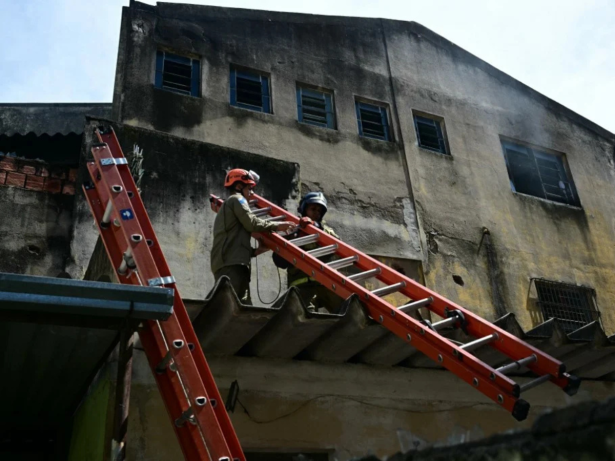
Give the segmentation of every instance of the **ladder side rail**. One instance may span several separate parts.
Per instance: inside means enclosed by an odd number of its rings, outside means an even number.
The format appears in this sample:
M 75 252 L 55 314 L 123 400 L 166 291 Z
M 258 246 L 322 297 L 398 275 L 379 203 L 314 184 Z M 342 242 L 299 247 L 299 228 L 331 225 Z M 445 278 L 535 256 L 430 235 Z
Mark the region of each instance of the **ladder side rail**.
M 324 285 L 342 297 L 347 297 L 353 294 L 358 294 L 360 299 L 366 304 L 373 319 L 377 321 L 387 328 L 392 321 L 402 324 L 407 331 L 410 326 L 414 333 L 419 333 L 429 344 L 437 344 L 441 347 L 445 345 L 450 348 L 446 353 L 452 357 L 454 352 L 458 347 L 446 338 L 431 330 L 414 318 L 399 310 L 382 298 L 374 295 L 364 287 L 350 280 L 318 259 L 296 247 L 279 235 L 262 233 L 258 235 L 268 247 L 271 242 L 275 252 L 291 262 L 294 266 L 311 275 Z M 473 361 L 476 369 L 482 371 L 486 378 L 494 370 L 479 361 L 473 356 L 469 354 L 469 360 L 463 362 L 470 367 Z M 506 376 L 502 375 L 502 384 L 507 383 L 511 386 L 511 392 L 515 383 Z M 401 337 L 406 340 L 406 332 Z M 360 265 L 361 258 L 357 261 Z
M 83 189 L 90 209 L 93 215 L 108 256 L 119 282 L 123 284 L 134 285 L 139 285 L 137 278 L 121 274 L 117 270 L 123 258 L 119 245 L 112 229 L 108 227 L 103 229 L 100 224 L 104 211 L 103 204 L 108 202 L 108 196 L 104 196 L 104 189 L 99 189 L 105 198 L 100 198 L 98 190 L 94 187 L 88 187 L 84 185 Z M 181 416 L 183 409 L 187 404 L 183 388 L 176 373 L 153 373 L 168 413 L 173 421 Z M 204 441 L 196 426 L 180 428 L 173 424 L 173 428 L 179 441 L 184 457 L 188 461 L 210 461 Z M 142 327 L 139 331 L 139 336 L 152 370 L 163 360 L 167 350 L 163 339 L 160 334 L 156 335 L 157 325 L 152 329 L 154 322 L 144 322 Z M 93 182 L 100 181 L 97 177 L 98 171 L 93 163 L 87 165 Z M 184 398 L 179 398 L 180 394 Z
M 364 271 L 380 267 L 381 273 L 376 277 L 388 285 L 403 282 L 407 285 L 398 291 L 413 300 L 432 297 L 434 301 L 427 307 L 439 316 L 446 318 L 446 309 L 453 310 L 460 310 L 469 321 L 467 327 L 469 333 L 478 338 L 492 334 L 497 332 L 499 340 L 494 341 L 489 345 L 516 361 L 535 354 L 538 360 L 527 367 L 538 374 L 551 374 L 554 382 L 561 387 L 567 386 L 568 379 L 564 375 L 566 365 L 504 330 L 496 326 L 470 311 L 454 303 L 448 299 L 363 253 L 315 227 L 310 225 L 304 231 L 309 234 L 319 233 L 319 241 L 322 246 L 337 244 L 338 248 L 337 254 L 344 257 L 359 255 L 360 259 L 355 265 Z M 283 209 L 261 197 L 256 195 L 257 207 L 271 207 L 273 215 L 285 214 L 290 216 L 288 220 L 298 224 L 299 219 L 287 213 Z M 464 357 L 470 354 L 464 351 L 457 351 Z
M 375 296 L 364 297 L 371 293 L 363 287 L 349 280 L 343 283 L 344 277 L 315 258 L 290 245 L 283 247 L 284 238 L 276 234 L 264 234 L 257 234 L 267 246 L 275 246 L 277 253 L 294 264 L 294 266 L 307 273 L 312 273 L 314 278 L 324 285 L 331 287 L 335 286 L 335 293 L 344 297 L 357 293 L 365 304 L 371 317 L 390 331 L 446 368 L 515 415 L 526 416 L 529 405 L 519 397 L 519 385 L 504 375 L 497 373 L 490 367 L 472 356 L 465 360 L 460 360 L 452 353 L 456 346 L 444 337 L 431 330 L 417 320 L 398 310 L 382 298 Z M 322 265 L 324 269 L 312 272 L 315 264 Z M 494 373 L 495 379 L 491 379 L 491 373 Z
M 488 391 L 484 393 L 498 403 L 508 405 L 511 401 L 511 412 L 519 393 L 519 385 L 509 378 L 480 361 L 474 356 L 462 350 L 444 337 L 438 334 L 408 315 L 400 311 L 383 299 L 372 294 L 362 286 L 346 278 L 339 272 L 329 267 L 321 261 L 302 250 L 276 233 L 261 233 L 256 235 L 270 248 L 304 272 L 308 273 L 337 294 L 346 297 L 356 293 L 366 305 L 372 317 L 391 331 L 423 352 L 435 361 L 452 371 L 467 382 Z M 456 354 L 465 354 L 464 360 L 460 360 Z M 359 266 L 363 258 L 362 254 L 357 262 Z M 222 202 L 214 202 L 215 207 Z M 323 245 L 329 244 L 323 241 Z
M 212 458 L 219 459 L 226 457 L 230 458 L 231 454 L 205 388 L 200 376 L 177 317 L 174 313 L 168 320 L 158 323 L 161 327 L 178 370 L 196 420 L 199 425 L 207 446 Z M 121 228 L 129 243 L 138 272 L 143 284 L 147 284 L 149 280 L 159 279 L 160 275 L 145 240 L 139 221 L 133 216 L 122 220 Z M 122 192 L 110 194 L 114 209 L 119 210 L 119 214 L 124 214 L 128 209 L 132 213 L 133 207 L 119 172 L 115 164 L 103 165 L 102 161 L 109 158 L 113 158 L 108 145 L 93 147 L 92 151 L 102 178 L 103 187 L 110 192 L 112 186 L 117 185 L 122 186 Z M 204 401 L 205 405 L 198 405 L 198 401 Z
M 401 282 L 405 283 L 405 287 L 400 288 L 398 292 L 413 300 L 417 300 L 432 297 L 433 301 L 426 307 L 441 317 L 447 318 L 446 310 L 452 311 L 459 310 L 467 320 L 467 330 L 469 334 L 478 338 L 498 333 L 498 340 L 490 342 L 490 346 L 498 350 L 513 360 L 518 360 L 535 354 L 538 360 L 532 364 L 527 365 L 529 369 L 539 374 L 549 374 L 554 378 L 561 378 L 565 370 L 565 366 L 559 361 L 504 330 L 492 324 L 465 308 L 449 300 L 380 262 L 358 251 L 318 229 L 309 229 L 309 233 L 320 232 L 319 242 L 323 245 L 338 244 L 338 253 L 342 258 L 357 254 L 361 257 L 355 265 L 363 271 L 380 268 L 381 272 L 375 277 L 387 285 L 393 285 Z M 459 357 L 475 357 L 466 351 L 458 350 Z M 365 295 L 360 298 L 365 301 Z M 366 296 L 372 296 L 368 292 Z
M 155 322 L 147 321 L 143 328 L 139 332 L 139 336 L 144 349 L 149 352 L 146 355 L 149 364 L 160 390 L 161 395 L 165 396 L 164 401 L 168 413 L 172 418 L 171 423 L 176 434 L 186 461 L 212 461 L 200 428 L 196 425 L 188 423 L 181 427 L 176 426 L 175 421 L 181 417 L 184 405 L 189 405 L 177 372 L 166 370 L 161 373 L 156 373 L 156 368 L 166 356 L 161 348 L 164 344 L 163 336 Z M 179 395 L 185 398 L 180 399 Z
M 113 230 L 111 226 L 105 229 L 100 226 L 100 221 L 104 213 L 104 205 L 108 200 L 108 198 L 101 198 L 99 193 L 92 182 L 92 186 L 83 185 L 83 190 L 92 215 L 94 216 L 101 240 L 105 248 L 106 253 L 111 265 L 115 272 L 120 284 L 133 284 L 130 278 L 118 273 L 116 269 L 119 267 L 123 259 L 123 252 L 113 234 Z M 95 166 L 89 163 L 86 165 L 93 182 L 96 178 L 97 170 Z
M 178 289 L 175 282 L 163 286 L 175 289 L 174 302 L 174 311 L 177 316 L 183 332 L 189 344 L 193 344 L 192 354 L 209 398 L 215 401 L 214 411 L 225 437 L 233 458 L 242 461 L 246 461 L 240 442 L 234 429 L 229 415 L 224 405 L 221 395 L 209 366 Z M 150 251 L 162 278 L 172 276 L 171 272 L 155 232 L 133 178 L 129 167 L 120 165 L 118 169 L 124 184 L 130 184 L 134 195 L 131 201 L 135 215 L 141 225 L 145 238 L 151 241 Z M 115 132 L 111 129 L 104 132 L 96 131 L 99 141 L 107 144 L 114 158 L 125 158 Z
M 439 310 L 429 306 L 435 313 L 444 317 L 446 307 L 462 312 L 469 321 L 466 326 L 466 331 L 478 338 L 498 334 L 499 344 L 488 344 L 516 361 L 535 354 L 538 360 L 527 367 L 539 375 L 549 374 L 551 381 L 571 395 L 575 393 L 578 386 L 578 380 L 564 372 L 565 368 L 563 364 L 547 354 L 535 348 L 513 335 L 488 322 L 464 308 L 455 304 L 438 294 L 407 278 L 383 264 L 349 246 L 312 226 L 308 226 L 304 231 L 308 235 L 317 233 L 322 246 L 338 243 L 338 254 L 343 257 L 361 255 L 360 261 L 354 264 L 363 271 L 378 268 L 385 276 L 384 282 L 392 285 L 401 281 L 407 284 L 400 291 L 411 299 L 425 299 L 431 297 L 441 301 Z M 473 355 L 451 343 L 454 350 L 454 355 L 461 360 L 468 360 L 479 364 L 478 371 L 488 369 L 491 376 L 495 376 L 502 380 L 504 376 L 492 368 L 480 361 Z M 251 201 L 257 208 L 264 207 L 272 207 L 271 216 L 284 216 L 285 220 L 294 222 L 298 224 L 299 219 L 259 196 L 255 196 Z M 217 211 L 224 201 L 212 194 L 211 205 L 213 210 Z M 269 246 L 267 236 L 261 237 L 269 248 L 275 251 L 276 247 L 271 241 Z M 288 246 L 289 242 L 283 240 L 282 245 Z M 409 291 L 413 286 L 418 292 Z M 506 339 L 505 348 L 500 344 Z M 377 276 L 381 281 L 384 277 Z M 324 266 L 319 261 L 321 269 Z M 287 260 L 292 263 L 292 258 Z

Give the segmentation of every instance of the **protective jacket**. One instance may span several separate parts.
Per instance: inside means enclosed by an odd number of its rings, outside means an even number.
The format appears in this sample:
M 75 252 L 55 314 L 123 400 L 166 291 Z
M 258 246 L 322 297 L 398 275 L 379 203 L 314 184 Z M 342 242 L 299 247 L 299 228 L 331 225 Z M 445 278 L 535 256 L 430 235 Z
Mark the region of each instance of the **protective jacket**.
M 229 196 L 218 212 L 215 219 L 213 229 L 214 238 L 211 253 L 211 269 L 214 274 L 223 267 L 235 265 L 250 265 L 250 260 L 253 255 L 253 250 L 250 244 L 250 237 L 253 232 L 259 232 L 270 231 L 276 229 L 276 223 L 268 222 L 254 215 L 250 210 L 248 202 L 242 194 L 238 192 Z

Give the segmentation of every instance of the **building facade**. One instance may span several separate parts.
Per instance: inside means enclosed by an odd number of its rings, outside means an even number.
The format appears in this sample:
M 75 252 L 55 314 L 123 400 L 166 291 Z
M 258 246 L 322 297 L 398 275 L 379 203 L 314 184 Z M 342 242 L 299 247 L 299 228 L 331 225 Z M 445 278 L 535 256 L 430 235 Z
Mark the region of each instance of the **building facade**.
M 529 88 L 416 23 L 372 19 L 338 18 L 166 4 L 150 6 L 135 2 L 124 11 L 113 108 L 116 121 L 301 164 L 302 190 L 322 190 L 331 202 L 330 223 L 341 230 L 348 242 L 372 255 L 421 262 L 427 285 L 491 320 L 513 312 L 526 330 L 549 318 L 537 305 L 536 279 L 589 287 L 594 304 L 583 303 L 588 315 L 569 319 L 571 331 L 599 317 L 608 335 L 615 330 L 613 314 L 608 308 L 615 299 L 611 284 L 614 257 L 609 242 L 612 238 L 613 135 Z
M 371 452 L 378 456 L 525 427 L 541 412 L 578 401 L 604 398 L 613 393 L 615 313 L 611 307 L 615 299 L 615 202 L 615 135 L 529 88 L 419 24 L 389 20 L 329 17 L 162 3 L 153 6 L 133 1 L 123 10 L 112 113 L 89 119 L 84 130 L 77 186 L 85 179 L 85 165 L 97 123 L 112 123 L 126 152 L 144 149 L 142 195 L 170 265 L 188 305 L 198 335 L 224 396 L 236 381 L 240 395 L 232 409 L 232 419 L 249 460 L 293 460 L 301 453 L 313 461 L 347 460 Z M 587 380 L 573 399 L 545 385 L 528 393 L 534 408 L 528 421 L 520 424 L 470 387 L 373 322 L 357 301 L 348 302 L 339 315 L 307 312 L 293 290 L 287 292 L 268 256 L 261 256 L 252 276 L 253 306 L 242 306 L 226 282 L 214 286 L 208 263 L 214 214 L 208 210 L 208 194 L 223 194 L 223 174 L 231 167 L 253 168 L 263 176 L 262 194 L 293 212 L 302 192 L 324 191 L 331 207 L 326 220 L 344 240 L 567 363 L 571 372 Z M 129 460 L 179 459 L 181 455 L 143 352 L 135 347 L 126 453 Z M 77 195 L 64 234 L 62 272 L 76 279 L 113 280 L 83 196 Z M 105 439 L 113 410 L 115 379 L 110 363 L 102 369 L 76 413 L 79 429 L 70 459 L 106 459 L 83 442 L 95 434 Z M 42 270 L 30 267 L 0 270 L 40 274 Z

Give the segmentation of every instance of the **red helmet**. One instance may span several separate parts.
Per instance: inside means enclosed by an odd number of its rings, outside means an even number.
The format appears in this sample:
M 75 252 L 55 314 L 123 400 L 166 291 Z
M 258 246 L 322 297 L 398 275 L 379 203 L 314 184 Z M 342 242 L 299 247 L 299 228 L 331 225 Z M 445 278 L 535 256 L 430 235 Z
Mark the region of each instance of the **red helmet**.
M 248 171 L 243 169 L 232 169 L 227 173 L 224 184 L 224 187 L 230 187 L 237 182 L 241 182 L 252 187 L 256 186 L 260 178 L 259 175 L 252 171 Z

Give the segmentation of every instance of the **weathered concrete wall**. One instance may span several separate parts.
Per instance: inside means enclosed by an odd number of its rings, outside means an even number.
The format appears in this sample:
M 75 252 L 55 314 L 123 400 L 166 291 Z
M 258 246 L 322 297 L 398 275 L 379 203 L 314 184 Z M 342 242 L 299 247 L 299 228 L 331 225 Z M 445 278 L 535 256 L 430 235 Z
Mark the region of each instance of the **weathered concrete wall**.
M 386 35 L 399 110 L 400 124 L 405 131 L 404 137 L 413 191 L 426 241 L 426 280 L 428 285 L 490 319 L 494 316 L 489 270 L 494 272 L 507 311 L 515 313 L 523 328 L 532 328 L 534 321 L 528 307 L 528 293 L 531 278 L 537 277 L 595 287 L 604 325 L 609 334 L 615 333 L 615 265 L 614 228 L 615 202 L 611 199 L 615 188 L 615 171 L 613 157 L 615 137 L 586 121 L 493 68 L 419 25 L 399 22 L 387 22 Z M 582 205 L 582 209 L 512 193 L 500 141 L 503 136 L 565 153 Z M 418 110 L 444 117 L 452 156 L 445 156 L 418 148 L 413 127 L 412 110 Z M 488 269 L 485 247 L 478 252 L 483 226 L 490 230 L 496 266 Z M 460 275 L 466 283 L 463 287 L 454 283 L 452 275 Z
M 436 448 L 401 454 L 386 458 L 387 461 L 474 461 L 484 460 L 503 461 L 512 459 L 521 461 L 548 460 L 574 461 L 579 460 L 598 461 L 615 459 L 614 443 L 615 425 L 615 400 L 611 399 L 605 403 L 588 402 L 544 415 L 536 420 L 531 430 L 513 434 L 495 436 L 483 441 L 472 443 L 465 443 L 445 448 Z M 355 461 L 378 461 L 378 457 L 372 456 Z
M 114 106 L 118 118 L 124 122 L 301 163 L 303 190 L 320 189 L 328 194 L 333 209 L 328 218 L 344 238 L 368 253 L 424 260 L 427 285 L 490 319 L 512 311 L 527 330 L 541 320 L 528 298 L 530 278 L 537 277 L 595 287 L 607 334 L 615 332 L 615 313 L 608 308 L 615 300 L 613 279 L 615 260 L 612 193 L 615 183 L 613 162 L 614 136 L 495 69 L 418 24 L 384 20 L 311 16 L 185 5 L 160 4 L 156 7 L 135 3 L 124 11 Z M 511 192 L 500 141 L 502 136 L 565 153 L 583 208 L 568 207 Z M 202 59 L 201 98 L 185 96 L 154 89 L 155 50 L 161 49 Z M 229 65 L 241 65 L 271 73 L 273 114 L 260 114 L 229 105 Z M 329 130 L 298 123 L 295 90 L 298 81 L 334 90 L 337 130 Z M 395 142 L 388 143 L 359 137 L 354 106 L 355 95 L 390 104 Z M 412 115 L 413 109 L 443 117 L 452 157 L 418 149 Z M 478 252 L 483 226 L 491 230 L 490 265 L 485 246 Z M 465 281 L 462 287 L 453 281 L 453 274 Z
M 551 408 L 566 406 L 572 399 L 550 385 L 539 387 L 528 392 L 527 399 L 535 403 L 526 422 L 518 423 L 507 413 L 448 372 L 422 369 L 381 368 L 356 364 L 326 364 L 302 361 L 281 361 L 253 358 L 227 357 L 208 359 L 224 399 L 231 383 L 237 379 L 240 387 L 239 402 L 231 418 L 244 450 L 282 448 L 310 451 L 319 449 L 331 450 L 335 461 L 344 461 L 371 453 L 382 457 L 397 452 L 411 440 L 423 446 L 448 438 L 451 434 L 467 432 L 487 436 L 515 428 L 529 428 L 537 416 Z M 128 460 L 132 461 L 180 459 L 180 452 L 164 407 L 142 352 L 136 351 L 127 448 Z M 613 394 L 614 383 L 585 382 L 574 402 L 593 399 L 602 400 Z
M 47 193 L 4 186 L 0 188 L 0 272 L 57 277 L 65 272 L 70 252 L 70 241 L 74 195 L 54 195 Z
M 124 153 L 129 156 L 136 144 L 142 149 L 144 158 L 142 167 L 145 171 L 141 184 L 143 200 L 172 272 L 176 278 L 184 298 L 202 300 L 213 286 L 213 276 L 210 270 L 210 253 L 212 242 L 212 230 L 215 214 L 210 208 L 209 197 L 212 193 L 224 197 L 226 193 L 223 187 L 225 172 L 238 164 L 256 171 L 268 170 L 270 175 L 263 178 L 256 191 L 276 203 L 288 208 L 296 205 L 299 172 L 298 165 L 200 142 L 181 139 L 162 133 L 129 126 L 114 125 Z M 74 277 L 82 278 L 89 265 L 98 265 L 91 258 L 98 235 L 85 198 L 80 195 L 76 206 L 75 229 L 72 244 L 74 263 L 70 268 Z M 278 291 L 277 272 L 271 261 L 271 257 L 266 254 L 259 257 L 260 293 L 265 301 L 273 300 Z M 86 130 L 82 166 L 90 156 L 93 128 L 98 123 L 92 120 Z M 254 300 L 258 299 L 256 292 L 256 267 L 253 263 L 252 295 Z M 106 259 L 106 254 L 99 252 L 96 257 Z
M 118 121 L 277 158 L 300 163 L 304 190 L 322 190 L 329 198 L 332 210 L 327 217 L 329 222 L 349 242 L 374 255 L 420 259 L 420 247 L 413 204 L 408 198 L 403 149 L 400 144 L 363 138 L 358 135 L 355 96 L 391 104 L 392 96 L 384 44 L 380 29 L 371 22 L 354 19 L 333 18 L 322 21 L 320 17 L 238 10 L 199 6 L 160 4 L 155 8 L 136 3 L 132 8 L 125 8 L 117 78 L 115 104 Z M 154 88 L 155 54 L 159 47 L 181 54 L 200 57 L 202 69 L 201 98 L 185 96 Z M 262 114 L 229 105 L 229 64 L 240 65 L 271 73 L 273 114 Z M 302 124 L 297 121 L 296 86 L 298 81 L 334 90 L 337 130 L 332 130 Z

